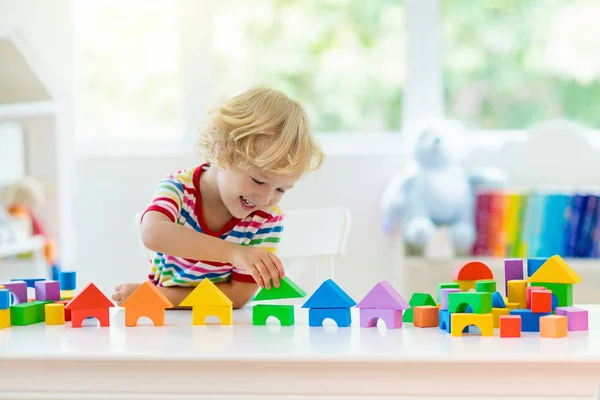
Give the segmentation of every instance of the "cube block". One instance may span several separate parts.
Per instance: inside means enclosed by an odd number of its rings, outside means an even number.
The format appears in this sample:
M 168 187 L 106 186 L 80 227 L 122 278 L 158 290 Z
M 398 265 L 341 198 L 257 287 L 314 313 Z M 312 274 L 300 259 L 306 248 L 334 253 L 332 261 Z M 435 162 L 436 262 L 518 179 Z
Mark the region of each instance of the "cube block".
M 567 316 L 559 315 L 548 315 L 540 318 L 540 336 L 547 338 L 559 338 L 566 337 L 568 332 L 568 321 Z

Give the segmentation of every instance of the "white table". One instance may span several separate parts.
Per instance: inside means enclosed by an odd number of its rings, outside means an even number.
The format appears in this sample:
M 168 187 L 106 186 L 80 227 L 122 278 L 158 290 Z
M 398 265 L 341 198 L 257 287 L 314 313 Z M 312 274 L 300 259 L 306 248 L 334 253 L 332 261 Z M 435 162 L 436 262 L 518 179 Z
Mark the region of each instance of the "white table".
M 267 326 L 255 327 L 250 324 L 251 308 L 234 311 L 234 326 L 218 325 L 192 326 L 190 311 L 167 311 L 167 327 L 151 327 L 146 319 L 139 320 L 144 326 L 125 328 L 123 309 L 114 309 L 110 328 L 95 328 L 90 319 L 82 329 L 73 329 L 70 325 L 50 326 L 43 324 L 0 330 L 0 399 L 192 399 L 430 399 L 595 399 L 600 375 L 600 306 L 581 306 L 590 310 L 590 332 L 570 332 L 568 339 L 542 339 L 535 333 L 527 333 L 520 339 L 472 336 L 454 338 L 437 328 L 420 329 L 407 324 L 402 329 L 386 331 L 382 328 L 309 328 L 306 324 L 307 309 L 296 309 L 296 325 L 292 327 Z

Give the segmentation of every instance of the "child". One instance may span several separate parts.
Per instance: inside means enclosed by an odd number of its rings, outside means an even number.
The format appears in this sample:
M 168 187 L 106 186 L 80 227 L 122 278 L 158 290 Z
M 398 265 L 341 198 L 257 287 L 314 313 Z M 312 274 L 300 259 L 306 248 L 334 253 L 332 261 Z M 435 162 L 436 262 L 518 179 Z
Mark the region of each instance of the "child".
M 216 108 L 198 145 L 208 162 L 166 176 L 157 186 L 153 200 L 142 215 L 142 242 L 153 254 L 149 278 L 176 307 L 204 278 L 209 278 L 232 300 L 234 309 L 243 307 L 260 287 L 271 288 L 271 283 L 278 288 L 280 278 L 284 277 L 284 268 L 275 253 L 283 227 L 284 215 L 278 205 L 282 197 L 305 172 L 319 168 L 324 160 L 324 154 L 313 138 L 306 113 L 299 104 L 278 91 L 262 88 L 255 88 L 238 95 Z M 119 305 L 141 284 L 129 283 L 117 286 L 111 298 Z

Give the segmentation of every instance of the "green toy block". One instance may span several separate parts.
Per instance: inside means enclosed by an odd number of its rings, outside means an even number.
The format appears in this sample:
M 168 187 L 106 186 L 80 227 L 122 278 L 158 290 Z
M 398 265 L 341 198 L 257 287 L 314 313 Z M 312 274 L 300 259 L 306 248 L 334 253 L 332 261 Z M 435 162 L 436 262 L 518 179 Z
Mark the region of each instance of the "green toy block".
M 482 280 L 476 282 L 476 287 L 475 291 L 478 292 L 484 293 L 485 292 L 493 293 L 497 291 L 496 286 L 496 282 L 493 280 Z
M 409 304 L 411 307 L 403 312 L 403 322 L 407 322 L 412 323 L 413 321 L 413 308 L 417 306 L 437 306 L 437 304 L 431 295 L 427 293 L 413 293 L 409 302 Z
M 287 277 L 282 278 L 280 281 L 280 285 L 277 289 L 273 286 L 269 289 L 263 288 L 257 293 L 253 300 L 255 301 L 268 300 L 286 299 L 293 298 L 301 298 L 308 294 Z
M 540 286 L 552 291 L 553 294 L 557 296 L 558 302 L 558 307 L 562 307 L 573 306 L 573 284 L 553 283 L 545 283 L 531 282 L 530 285 L 533 286 Z
M 32 301 L 29 302 L 17 304 L 10 307 L 11 321 L 11 325 L 18 326 L 24 326 L 46 321 L 45 320 L 45 304 L 54 302 L 50 301 Z
M 441 290 L 445 288 L 453 288 L 460 289 L 460 285 L 456 282 L 440 282 L 439 284 L 438 282 L 437 297 L 437 302 L 441 302 Z
M 252 325 L 266 325 L 268 317 L 272 316 L 278 319 L 281 326 L 290 326 L 294 324 L 294 305 L 283 305 L 261 304 L 253 305 L 252 316 Z
M 466 312 L 467 306 L 471 306 L 474 314 L 486 314 L 492 312 L 492 293 L 487 292 L 483 293 L 477 292 L 457 292 L 448 294 L 448 309 L 449 313 L 461 313 Z

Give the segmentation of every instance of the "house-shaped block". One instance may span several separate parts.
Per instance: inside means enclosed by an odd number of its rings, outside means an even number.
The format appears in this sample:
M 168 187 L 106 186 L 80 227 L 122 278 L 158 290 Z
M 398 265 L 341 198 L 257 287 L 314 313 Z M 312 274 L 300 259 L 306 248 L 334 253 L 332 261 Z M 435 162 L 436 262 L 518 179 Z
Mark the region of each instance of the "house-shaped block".
M 72 328 L 80 328 L 84 320 L 89 317 L 96 318 L 99 322 L 101 327 L 106 327 L 110 326 L 110 308 L 115 306 L 100 290 L 95 284 L 90 283 L 65 306 L 65 310 L 71 310 Z
M 232 319 L 233 303 L 210 279 L 205 278 L 196 287 L 179 305 L 181 307 L 192 307 L 192 325 L 204 325 L 206 317 L 211 316 L 216 316 L 220 321 L 222 325 L 232 325 Z
M 338 327 L 347 327 L 351 325 L 351 307 L 355 306 L 356 302 L 332 280 L 328 279 L 321 284 L 320 286 L 304 304 L 301 308 L 308 308 L 309 318 L 309 327 L 322 326 L 324 320 L 329 318 L 336 322 Z
M 272 316 L 279 320 L 281 326 L 289 326 L 293 325 L 295 321 L 294 306 L 281 304 L 257 304 L 253 306 L 252 317 L 252 321 L 253 325 L 266 325 L 267 319 Z M 252 300 L 256 301 L 277 300 L 295 298 L 303 298 L 307 293 L 286 276 L 280 280 L 280 287 L 271 287 L 270 289 L 262 288 Z
M 542 286 L 551 291 L 557 298 L 557 306 L 562 307 L 573 306 L 573 285 L 582 281 L 578 274 L 558 255 L 554 255 L 544 262 L 531 277 L 527 280 L 532 286 Z
M 173 304 L 158 289 L 151 281 L 146 281 L 135 290 L 121 305 L 125 310 L 125 325 L 129 327 L 136 326 L 139 318 L 143 316 L 147 317 L 153 322 L 154 326 L 164 326 L 165 322 L 165 309 L 173 307 Z
M 360 309 L 360 327 L 373 327 L 377 325 L 378 319 L 382 319 L 385 323 L 388 329 L 402 328 L 402 312 L 411 307 L 394 288 L 386 281 L 379 281 L 356 306 Z

